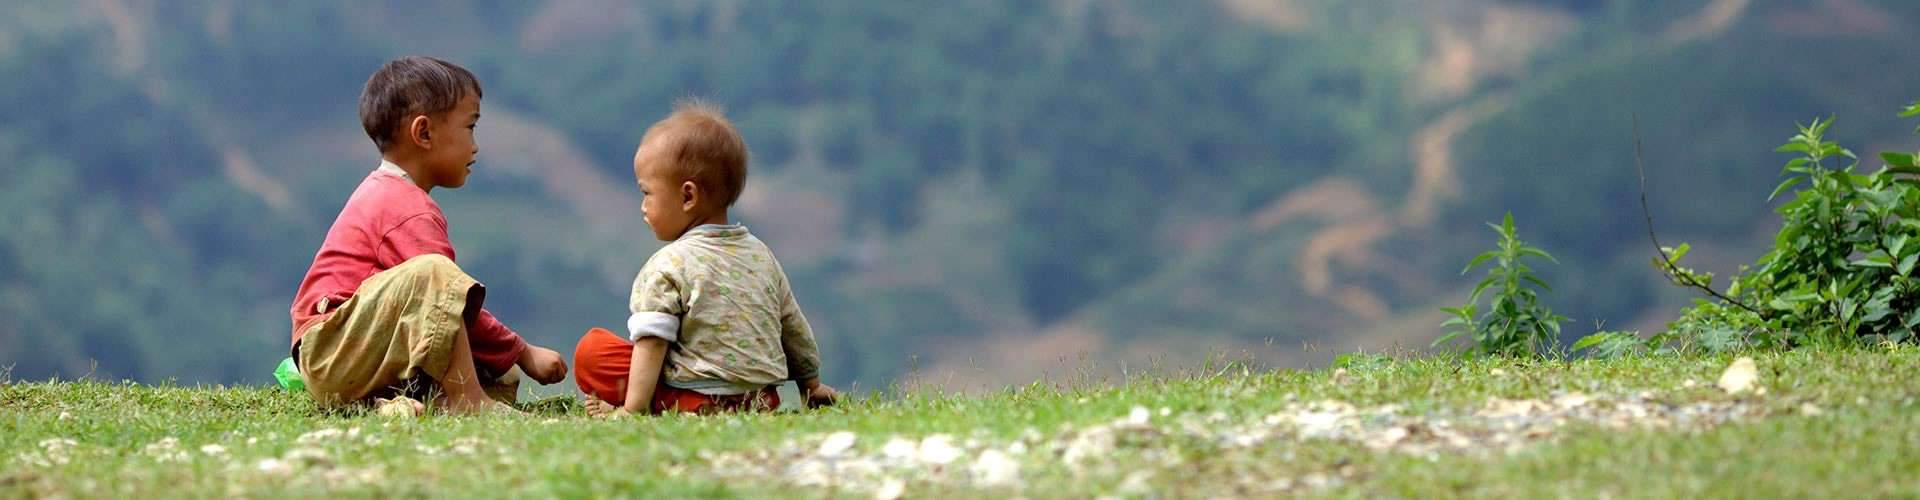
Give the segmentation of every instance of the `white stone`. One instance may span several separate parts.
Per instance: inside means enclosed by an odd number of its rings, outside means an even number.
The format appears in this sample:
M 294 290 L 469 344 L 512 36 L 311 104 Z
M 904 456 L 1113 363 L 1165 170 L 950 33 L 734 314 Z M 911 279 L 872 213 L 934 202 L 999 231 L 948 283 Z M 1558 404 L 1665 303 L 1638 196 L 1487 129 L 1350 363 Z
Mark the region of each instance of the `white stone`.
M 883 447 L 881 452 L 884 457 L 897 461 L 906 461 L 914 459 L 918 454 L 919 447 L 917 443 L 908 439 L 897 437 L 892 437 Z
M 963 451 L 953 445 L 950 437 L 943 434 L 937 434 L 927 437 L 919 444 L 918 455 L 921 462 L 939 465 L 944 465 L 952 462 L 962 455 Z
M 276 475 L 287 475 L 292 473 L 292 466 L 286 462 L 275 458 L 269 458 L 259 461 L 256 465 L 256 469 L 261 472 Z
M 895 500 L 902 497 L 905 492 L 906 485 L 902 480 L 889 478 L 876 489 L 873 497 L 877 500 Z
M 326 428 L 319 430 L 308 432 L 296 438 L 296 442 L 300 444 L 316 444 L 324 442 L 336 440 L 345 433 L 339 429 L 333 428 Z
M 1748 357 L 1742 357 L 1737 359 L 1726 368 L 1717 383 L 1720 388 L 1730 394 L 1737 394 L 1752 390 L 1758 381 L 1758 375 L 1757 368 L 1752 358 Z
M 853 447 L 857 438 L 854 433 L 846 431 L 841 431 L 830 434 L 826 437 L 819 446 L 817 454 L 824 457 L 839 457 Z
M 970 469 L 977 484 L 990 487 L 999 487 L 1014 486 L 1020 484 L 1020 465 L 1000 450 L 990 450 L 983 451 L 973 464 Z

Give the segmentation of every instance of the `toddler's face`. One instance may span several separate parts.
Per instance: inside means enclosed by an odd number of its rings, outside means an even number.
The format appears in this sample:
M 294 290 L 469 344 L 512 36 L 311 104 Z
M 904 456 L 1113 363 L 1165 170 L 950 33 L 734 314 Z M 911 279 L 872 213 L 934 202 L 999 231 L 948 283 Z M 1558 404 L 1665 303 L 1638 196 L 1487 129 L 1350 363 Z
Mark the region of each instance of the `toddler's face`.
M 659 241 L 674 241 L 686 231 L 692 220 L 692 207 L 686 198 L 684 190 L 685 180 L 672 178 L 667 158 L 654 154 L 644 142 L 637 152 L 634 161 L 634 172 L 643 196 L 642 204 L 643 218 Z

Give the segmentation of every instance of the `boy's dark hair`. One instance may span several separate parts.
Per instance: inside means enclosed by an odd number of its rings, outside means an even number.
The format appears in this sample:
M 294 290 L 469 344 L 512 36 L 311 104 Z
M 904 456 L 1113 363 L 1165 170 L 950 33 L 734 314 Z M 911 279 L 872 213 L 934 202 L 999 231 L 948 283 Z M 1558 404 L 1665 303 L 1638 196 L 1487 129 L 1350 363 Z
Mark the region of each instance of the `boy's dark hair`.
M 673 113 L 650 127 L 646 135 L 659 137 L 667 151 L 680 178 L 692 180 L 726 206 L 734 205 L 742 193 L 748 173 L 748 150 L 744 140 L 719 107 L 697 99 L 690 99 L 677 102 Z
M 380 151 L 384 152 L 393 144 L 395 133 L 413 115 L 444 113 L 451 109 L 470 91 L 477 98 L 482 97 L 481 86 L 474 74 L 460 66 L 434 57 L 410 56 L 387 62 L 372 74 L 368 80 L 359 101 L 359 113 L 364 129 Z

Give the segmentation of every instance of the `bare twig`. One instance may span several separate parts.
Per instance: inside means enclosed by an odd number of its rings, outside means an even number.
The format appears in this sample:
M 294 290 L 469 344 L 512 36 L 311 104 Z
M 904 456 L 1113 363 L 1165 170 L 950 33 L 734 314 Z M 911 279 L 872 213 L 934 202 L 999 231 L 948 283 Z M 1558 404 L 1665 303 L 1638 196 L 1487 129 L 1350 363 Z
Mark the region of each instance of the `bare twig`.
M 1639 130 L 1637 112 L 1632 117 L 1632 127 L 1635 151 L 1636 167 L 1639 175 L 1640 191 L 1640 198 L 1649 238 L 1659 256 L 1663 269 L 1673 281 L 1703 291 L 1712 296 L 1753 313 L 1766 320 L 1767 315 L 1761 311 L 1738 300 L 1727 296 L 1718 292 L 1708 285 L 1700 282 L 1690 274 L 1679 271 L 1664 246 L 1660 244 L 1655 233 L 1650 209 L 1647 200 L 1646 179 L 1642 156 L 1641 138 Z

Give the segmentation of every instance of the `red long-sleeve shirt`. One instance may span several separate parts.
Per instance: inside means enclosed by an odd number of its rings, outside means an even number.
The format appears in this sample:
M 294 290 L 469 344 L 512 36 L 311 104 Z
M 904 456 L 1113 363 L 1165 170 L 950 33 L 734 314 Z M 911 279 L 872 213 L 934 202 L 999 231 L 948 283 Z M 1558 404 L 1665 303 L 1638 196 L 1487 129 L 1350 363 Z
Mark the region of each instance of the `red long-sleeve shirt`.
M 337 306 L 352 296 L 363 281 L 376 273 L 393 267 L 419 254 L 439 254 L 454 260 L 455 253 L 448 236 L 447 223 L 436 202 L 395 167 L 384 167 L 369 174 L 352 194 L 327 234 L 300 286 L 291 308 L 292 340 L 296 344 L 307 329 L 330 315 Z M 489 373 L 503 373 L 512 367 L 527 344 L 519 335 L 483 308 L 467 331 L 476 367 Z

